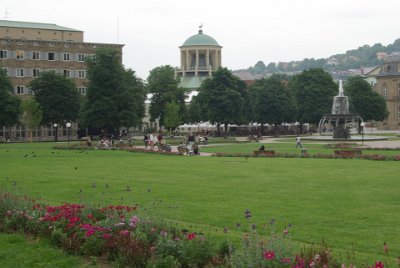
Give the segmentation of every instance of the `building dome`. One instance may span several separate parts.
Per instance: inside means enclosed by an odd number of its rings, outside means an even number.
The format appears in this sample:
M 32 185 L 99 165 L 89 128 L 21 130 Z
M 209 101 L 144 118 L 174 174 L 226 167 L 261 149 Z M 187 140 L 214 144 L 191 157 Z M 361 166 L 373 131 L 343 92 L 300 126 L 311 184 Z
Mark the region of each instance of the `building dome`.
M 220 46 L 214 38 L 208 35 L 205 34 L 204 35 L 202 30 L 199 30 L 199 33 L 190 37 L 185 41 L 181 47 L 190 46 Z

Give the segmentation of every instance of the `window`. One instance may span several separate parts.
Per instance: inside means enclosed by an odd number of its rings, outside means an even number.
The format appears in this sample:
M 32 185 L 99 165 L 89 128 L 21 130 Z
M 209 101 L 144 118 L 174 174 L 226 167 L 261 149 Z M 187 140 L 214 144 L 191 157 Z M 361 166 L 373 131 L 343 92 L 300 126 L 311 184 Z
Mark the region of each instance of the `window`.
M 86 87 L 78 87 L 79 93 L 82 95 L 86 95 Z
M 8 57 L 8 53 L 7 50 L 0 50 L 0 58 L 3 58 L 4 59 Z
M 32 52 L 32 59 L 35 60 L 40 60 L 40 52 L 34 52 L 36 51 Z
M 387 85 L 385 84 L 383 85 L 382 94 L 385 100 L 387 99 L 388 95 L 387 89 Z
M 398 106 L 398 119 L 400 119 L 400 106 Z
M 63 72 L 64 77 L 70 78 L 68 77 L 70 77 L 70 70 L 64 69 Z
M 18 86 L 20 85 L 16 86 L 15 91 L 15 93 L 19 95 L 23 95 L 25 90 L 25 87 L 23 86 Z
M 80 62 L 84 62 L 85 58 L 85 54 L 83 53 L 78 53 L 78 61 Z
M 22 68 L 17 68 L 16 71 L 16 76 L 19 77 L 24 77 L 24 69 Z
M 70 53 L 63 53 L 63 60 L 66 61 L 70 61 Z
M 78 70 L 78 78 L 85 78 L 86 76 L 86 74 L 85 70 Z
M 18 50 L 16 52 L 16 59 L 19 60 L 23 60 L 24 58 L 24 51 Z
M 5 75 L 9 76 L 8 75 L 8 68 L 3 68 L 3 69 L 5 73 Z
M 397 86 L 397 97 L 399 97 L 400 99 L 400 83 L 398 83 Z
M 40 69 L 34 68 L 36 69 L 32 69 L 32 77 L 38 77 L 40 74 Z
M 48 60 L 50 61 L 54 61 L 55 59 L 55 53 L 53 52 L 48 52 Z

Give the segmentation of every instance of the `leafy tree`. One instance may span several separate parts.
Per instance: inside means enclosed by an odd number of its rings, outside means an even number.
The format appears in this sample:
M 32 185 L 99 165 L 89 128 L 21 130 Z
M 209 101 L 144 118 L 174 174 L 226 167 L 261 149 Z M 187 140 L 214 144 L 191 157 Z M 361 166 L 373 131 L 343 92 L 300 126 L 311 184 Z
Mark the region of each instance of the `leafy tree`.
M 168 103 L 176 102 L 180 108 L 179 113 L 182 118 L 186 114 L 185 98 L 185 89 L 178 87 L 179 81 L 175 77 L 175 71 L 173 67 L 167 65 L 158 67 L 150 71 L 150 74 L 147 80 L 148 86 L 148 91 L 153 94 L 151 101 L 149 112 L 152 122 L 159 117 L 159 122 L 160 126 L 165 126 L 165 116 L 167 102 Z
M 43 111 L 42 124 L 45 125 L 53 123 L 57 123 L 59 124 L 68 121 L 75 121 L 78 119 L 79 111 L 79 93 L 73 81 L 63 76 L 51 71 L 52 72 L 44 72 L 37 78 L 31 81 L 29 86 L 34 93 L 35 99 L 39 104 L 42 111 Z
M 310 123 L 317 124 L 323 115 L 331 112 L 332 106 L 333 98 L 338 92 L 337 85 L 329 74 L 321 69 L 312 69 L 301 72 L 301 74 L 294 76 L 292 80 L 289 84 L 289 86 L 294 92 L 298 107 L 297 121 L 301 123 Z
M 166 107 L 165 118 L 165 125 L 170 131 L 171 134 L 172 130 L 181 124 L 181 116 L 179 112 L 180 112 L 180 105 L 175 102 L 170 102 L 172 103 L 167 103 Z
M 43 117 L 43 113 L 38 102 L 33 98 L 28 98 L 30 99 L 23 100 L 21 104 L 22 114 L 21 118 L 21 122 L 28 128 L 28 139 L 32 139 L 32 129 L 40 126 Z
M 224 124 L 226 133 L 228 124 L 241 124 L 248 120 L 249 112 L 249 105 L 246 106 L 246 103 L 249 103 L 249 96 L 247 92 L 245 83 L 237 77 L 232 74 L 232 72 L 225 68 L 221 68 L 214 72 L 212 77 L 205 80 L 199 90 L 199 94 L 195 98 L 199 103 L 202 108 L 202 112 L 207 120 L 218 125 L 218 135 L 219 133 L 219 128 L 220 124 Z
M 113 132 L 122 127 L 129 127 L 139 125 L 144 115 L 144 110 L 145 90 L 143 82 L 137 78 L 132 70 L 125 70 L 122 65 L 121 60 L 121 56 L 117 50 L 106 48 L 96 50 L 95 56 L 87 58 L 87 72 L 89 81 L 87 90 L 86 99 L 81 113 L 83 126 L 99 130 L 100 129 Z
M 271 76 L 273 77 L 256 80 L 254 84 L 251 85 L 250 90 L 252 97 L 253 117 L 256 122 L 260 123 L 263 131 L 263 124 L 268 123 L 277 125 L 283 122 L 293 122 L 296 116 L 296 102 L 293 93 L 277 75 Z
M 251 68 L 251 72 L 254 74 L 261 74 L 265 73 L 266 69 L 266 67 L 263 61 L 258 61 L 254 66 L 254 68 Z
M 0 126 L 10 127 L 14 125 L 19 123 L 18 119 L 20 112 L 20 102 L 21 102 L 19 97 L 13 94 L 13 87 L 10 80 L 7 76 L 4 70 L 0 68 Z
M 349 96 L 350 108 L 351 111 L 360 115 L 365 121 L 369 121 L 373 120 L 378 121 L 382 121 L 387 118 L 388 112 L 385 100 L 383 97 L 373 90 L 369 83 L 365 81 L 361 76 L 355 76 L 348 79 L 345 84 L 344 88 L 347 96 Z
M 200 104 L 197 98 L 195 97 L 193 97 L 193 98 L 190 104 L 189 103 L 188 112 L 187 121 L 192 123 L 196 123 L 207 120 L 206 118 L 202 117 L 202 109 Z

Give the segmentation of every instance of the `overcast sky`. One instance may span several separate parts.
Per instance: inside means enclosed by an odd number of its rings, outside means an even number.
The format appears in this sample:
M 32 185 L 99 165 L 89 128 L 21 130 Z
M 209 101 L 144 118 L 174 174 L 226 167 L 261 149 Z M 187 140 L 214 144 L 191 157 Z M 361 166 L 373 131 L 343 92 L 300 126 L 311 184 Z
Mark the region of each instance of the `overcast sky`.
M 222 65 L 232 70 L 246 68 L 261 60 L 266 64 L 274 62 L 326 57 L 366 44 L 371 45 L 377 43 L 388 44 L 400 37 L 399 0 L 223 0 L 115 0 L 111 1 L 101 0 L 69 0 L 65 1 L 45 0 L 0 0 L 0 18 L 10 20 L 51 23 L 84 31 L 85 42 L 120 43 L 125 44 L 123 59 L 125 67 L 133 69 L 141 78 L 146 79 L 150 70 L 161 65 L 179 66 L 179 46 L 189 37 L 197 33 L 199 24 L 203 23 L 204 33 L 214 37 L 222 47 Z

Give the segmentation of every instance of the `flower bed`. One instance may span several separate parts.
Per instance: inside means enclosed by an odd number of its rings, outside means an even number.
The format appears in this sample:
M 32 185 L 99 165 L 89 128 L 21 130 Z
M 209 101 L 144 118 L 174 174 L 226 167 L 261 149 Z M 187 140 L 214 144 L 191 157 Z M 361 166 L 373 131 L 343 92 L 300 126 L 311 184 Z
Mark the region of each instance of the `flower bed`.
M 339 150 L 338 149 L 334 150 L 334 156 L 339 156 L 345 158 L 351 158 L 360 157 L 362 155 L 362 151 L 359 149 L 349 149 Z
M 134 267 L 299 267 L 347 267 L 331 255 L 331 251 L 324 243 L 319 247 L 314 246 L 304 247 L 299 254 L 294 251 L 290 237 L 292 225 L 288 225 L 280 232 L 276 232 L 275 219 L 271 220 L 269 224 L 264 224 L 260 229 L 250 220 L 252 216 L 248 208 L 244 213 L 245 219 L 249 226 L 243 235 L 241 248 L 224 241 L 219 243 L 202 234 L 187 230 L 180 230 L 157 220 L 138 217 L 136 213 L 137 207 L 111 205 L 100 208 L 93 208 L 80 204 L 65 204 L 58 206 L 45 205 L 25 196 L 21 197 L 10 194 L 0 192 L 0 231 L 4 232 L 21 231 L 29 235 L 48 238 L 52 244 L 71 254 L 95 257 L 100 256 L 105 258 L 121 267 L 129 266 Z M 374 265 L 361 267 L 383 268 L 384 264 L 378 260 Z M 237 222 L 236 226 L 239 230 L 243 230 L 241 224 Z M 385 255 L 389 249 L 384 243 Z M 229 233 L 228 229 L 224 227 L 224 233 Z

